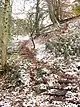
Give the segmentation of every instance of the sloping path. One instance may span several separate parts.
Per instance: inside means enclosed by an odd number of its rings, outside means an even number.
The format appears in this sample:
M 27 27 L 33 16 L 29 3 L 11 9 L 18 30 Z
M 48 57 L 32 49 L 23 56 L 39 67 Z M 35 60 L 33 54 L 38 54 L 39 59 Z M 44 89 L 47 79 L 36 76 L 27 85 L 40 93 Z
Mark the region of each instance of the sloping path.
M 45 49 L 45 42 L 48 40 L 45 38 L 41 37 L 41 39 L 35 40 L 36 45 L 36 49 L 37 53 L 36 57 L 37 62 L 35 62 L 35 64 L 30 62 L 27 58 L 29 55 L 25 58 L 17 54 L 11 55 L 11 56 L 8 60 L 8 61 L 12 67 L 13 71 L 12 69 L 11 74 L 6 76 L 0 77 L 0 106 L 3 107 L 79 107 L 80 105 L 80 72 L 76 67 L 76 63 L 75 65 L 76 59 L 70 61 L 72 62 L 68 65 L 66 65 L 63 57 L 61 57 L 55 58 L 52 54 L 47 52 Z M 66 35 L 68 28 L 63 35 Z M 20 78 L 18 80 L 18 74 L 20 74 Z M 15 44 L 12 44 L 12 48 L 14 45 Z M 32 50 L 28 50 L 29 52 Z M 56 33 L 59 34 L 59 33 L 60 32 Z M 14 40 L 13 43 L 15 43 Z M 63 28 L 62 30 L 64 30 Z M 10 79 L 9 77 L 10 75 Z M 18 44 L 17 45 L 18 47 Z M 79 58 L 78 59 L 79 61 Z

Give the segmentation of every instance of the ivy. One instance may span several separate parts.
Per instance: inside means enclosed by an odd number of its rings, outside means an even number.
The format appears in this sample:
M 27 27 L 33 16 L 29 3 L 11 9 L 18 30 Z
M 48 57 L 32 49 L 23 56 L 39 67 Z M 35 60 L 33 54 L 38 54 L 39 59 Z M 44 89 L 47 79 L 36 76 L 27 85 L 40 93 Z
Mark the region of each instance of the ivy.
M 75 0 L 76 4 L 75 2 L 75 5 L 72 6 L 73 11 L 76 15 L 80 15 L 80 0 Z
M 54 52 L 56 57 L 63 56 L 65 57 L 63 58 L 65 58 L 70 55 L 75 55 L 80 56 L 80 38 L 75 36 L 76 37 L 71 36 L 73 37 L 65 38 L 60 38 L 59 40 L 55 41 L 54 40 L 49 42 L 50 43 L 47 43 L 46 47 L 47 45 L 46 49 L 51 50 L 51 52 Z

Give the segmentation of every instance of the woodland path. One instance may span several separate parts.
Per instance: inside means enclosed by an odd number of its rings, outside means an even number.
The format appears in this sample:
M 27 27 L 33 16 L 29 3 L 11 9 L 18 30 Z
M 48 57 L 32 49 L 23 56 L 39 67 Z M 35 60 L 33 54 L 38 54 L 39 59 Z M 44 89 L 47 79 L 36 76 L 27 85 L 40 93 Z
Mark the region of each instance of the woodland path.
M 31 47 L 30 45 L 26 45 L 29 46 L 28 48 L 24 47 L 21 54 L 12 54 L 8 60 L 9 65 L 12 66 L 9 73 L 5 76 L 0 77 L 0 107 L 80 107 L 80 72 L 77 68 L 76 64 L 77 60 L 80 60 L 80 58 L 75 56 L 73 59 L 71 59 L 69 64 L 67 66 L 66 64 L 63 57 L 59 57 L 55 58 L 54 55 L 46 50 L 45 49 L 45 42 L 52 37 L 48 36 L 47 38 L 43 36 L 35 40 L 36 50 L 36 56 L 35 55 L 35 51 L 30 49 L 32 48 Z M 12 48 L 8 48 L 13 50 L 14 41 L 13 40 L 11 47 L 12 45 Z M 68 28 L 65 32 L 65 33 L 62 32 L 63 35 L 66 35 L 68 32 L 67 33 Z M 15 48 L 18 47 L 18 42 L 16 46 L 15 44 Z M 59 32 L 57 30 L 57 34 L 59 34 L 60 30 Z M 72 33 L 74 33 L 74 29 L 73 32 L 69 31 Z M 29 40 L 29 44 L 31 43 Z M 27 54 L 26 56 L 24 55 Z

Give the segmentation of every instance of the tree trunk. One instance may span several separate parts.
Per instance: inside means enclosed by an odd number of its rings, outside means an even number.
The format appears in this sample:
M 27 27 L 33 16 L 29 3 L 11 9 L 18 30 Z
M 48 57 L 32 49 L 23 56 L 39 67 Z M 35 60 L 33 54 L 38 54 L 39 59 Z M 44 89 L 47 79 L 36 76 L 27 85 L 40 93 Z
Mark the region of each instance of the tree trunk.
M 54 26 L 55 23 L 59 24 L 57 25 L 60 26 L 58 20 L 59 22 L 58 18 L 59 20 L 59 13 L 58 8 L 60 8 L 56 6 L 58 6 L 58 1 L 56 0 L 46 0 L 48 8 L 50 18 Z
M 35 24 L 36 36 L 39 36 L 40 35 L 39 28 L 39 6 L 40 0 L 37 0 L 36 9 L 36 13 Z
M 6 67 L 7 55 L 6 49 L 7 47 L 7 39 L 9 32 L 9 18 L 10 4 L 10 0 L 5 0 L 4 9 L 3 22 L 3 27 L 2 40 L 2 68 L 5 72 L 6 71 Z
M 59 17 L 60 22 L 62 19 L 62 11 L 61 4 L 61 0 L 58 0 L 58 5 Z

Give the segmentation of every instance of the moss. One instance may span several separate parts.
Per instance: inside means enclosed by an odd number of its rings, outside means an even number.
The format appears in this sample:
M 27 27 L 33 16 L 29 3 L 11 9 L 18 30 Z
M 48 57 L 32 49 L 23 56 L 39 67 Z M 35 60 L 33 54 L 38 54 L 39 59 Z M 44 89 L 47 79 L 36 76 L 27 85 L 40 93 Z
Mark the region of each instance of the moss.
M 80 6 L 74 6 L 76 5 L 72 6 L 73 11 L 77 16 L 80 15 Z
M 37 78 L 39 78 L 44 77 L 42 76 L 48 74 L 44 71 L 43 70 L 39 70 L 37 73 Z

